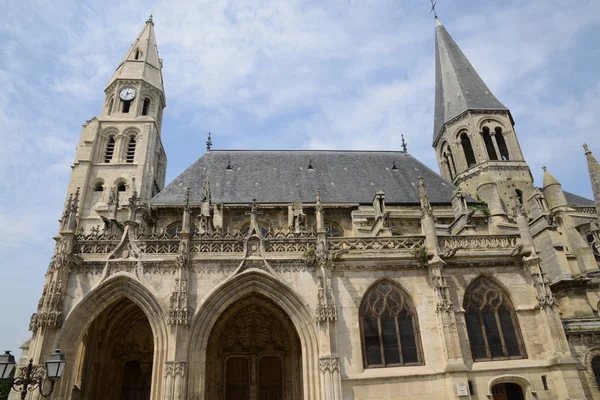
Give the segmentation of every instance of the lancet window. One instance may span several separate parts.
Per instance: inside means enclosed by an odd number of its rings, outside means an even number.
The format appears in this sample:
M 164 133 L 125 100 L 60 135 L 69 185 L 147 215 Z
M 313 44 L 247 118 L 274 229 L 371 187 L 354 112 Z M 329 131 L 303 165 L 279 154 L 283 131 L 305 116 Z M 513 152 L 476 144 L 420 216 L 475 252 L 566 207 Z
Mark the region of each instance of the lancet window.
M 105 151 L 105 155 L 104 159 L 105 163 L 109 163 L 112 159 L 114 154 L 115 144 L 115 137 L 111 135 L 108 139 Z
M 492 136 L 490 133 L 490 129 L 488 127 L 484 127 L 482 130 L 482 134 L 488 155 L 489 159 L 492 160 L 498 160 L 498 158 L 494 145 L 493 141 Z
M 423 359 L 416 311 L 408 295 L 394 283 L 386 281 L 380 281 L 364 295 L 360 309 L 361 331 L 364 363 L 365 367 L 385 367 L 423 364 Z
M 150 106 L 151 102 L 150 98 L 145 97 L 143 102 L 142 109 L 142 116 L 145 116 L 149 114 Z
M 473 167 L 476 163 L 476 161 L 471 142 L 469 137 L 467 133 L 466 132 L 462 134 L 461 133 L 460 139 L 463 150 L 468 167 Z
M 448 177 L 452 180 L 455 178 L 456 174 L 456 168 L 453 155 L 451 150 L 447 143 L 442 144 L 442 157 L 447 167 Z
M 501 160 L 507 161 L 510 159 L 508 150 L 504 137 L 502 133 L 502 129 L 500 127 L 496 127 L 495 130 L 495 138 L 499 149 Z
M 129 163 L 134 163 L 136 144 L 136 139 L 134 135 L 130 135 L 129 139 L 126 156 L 126 162 Z
M 516 314 L 507 294 L 495 283 L 490 278 L 480 277 L 472 284 L 465 295 L 464 304 L 466 324 L 473 357 L 474 361 L 483 361 L 490 360 L 524 358 L 525 354 L 520 333 Z

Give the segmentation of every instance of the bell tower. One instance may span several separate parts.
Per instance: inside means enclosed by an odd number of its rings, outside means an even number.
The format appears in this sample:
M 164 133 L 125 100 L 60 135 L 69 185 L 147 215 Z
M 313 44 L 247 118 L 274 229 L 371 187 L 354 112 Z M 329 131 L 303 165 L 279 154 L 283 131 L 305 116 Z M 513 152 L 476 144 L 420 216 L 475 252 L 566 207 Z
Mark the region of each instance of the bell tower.
M 487 179 L 492 179 L 497 186 L 499 194 L 504 204 L 509 208 L 516 203 L 525 204 L 534 191 L 533 180 L 530 170 L 524 159 L 514 128 L 514 123 L 510 111 L 495 97 L 467 59 L 440 21 L 436 17 L 436 84 L 433 144 L 442 176 L 456 185 L 462 191 L 476 197 L 480 176 L 485 173 Z
M 161 138 L 162 114 L 166 104 L 162 75 L 162 61 L 159 57 L 152 18 L 150 17 L 110 79 L 105 89 L 105 99 L 101 114 L 84 123 L 77 149 L 68 191 L 72 195 L 79 187 L 79 226 L 86 230 L 101 223 L 100 218 L 118 219 L 118 214 L 126 212 L 124 208 L 128 203 L 128 199 L 135 193 L 141 202 L 147 201 L 164 187 L 167 161 Z

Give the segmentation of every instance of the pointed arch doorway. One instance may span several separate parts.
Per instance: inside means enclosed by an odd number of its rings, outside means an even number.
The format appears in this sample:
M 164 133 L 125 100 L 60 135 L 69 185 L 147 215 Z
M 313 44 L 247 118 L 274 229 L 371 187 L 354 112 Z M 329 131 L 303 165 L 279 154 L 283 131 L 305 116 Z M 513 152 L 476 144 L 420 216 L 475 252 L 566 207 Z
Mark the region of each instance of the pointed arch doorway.
M 254 294 L 238 301 L 225 310 L 219 318 L 211 332 L 207 347 L 206 370 L 206 400 L 289 400 L 302 398 L 302 361 L 300 340 L 291 320 L 282 309 L 264 296 Z
M 140 307 L 135 303 L 127 298 L 122 298 L 109 306 L 101 312 L 89 326 L 83 336 L 77 355 L 74 392 L 79 392 L 79 398 L 93 400 L 108 399 L 131 400 L 149 400 L 151 395 L 152 372 L 154 357 L 154 335 L 148 319 Z

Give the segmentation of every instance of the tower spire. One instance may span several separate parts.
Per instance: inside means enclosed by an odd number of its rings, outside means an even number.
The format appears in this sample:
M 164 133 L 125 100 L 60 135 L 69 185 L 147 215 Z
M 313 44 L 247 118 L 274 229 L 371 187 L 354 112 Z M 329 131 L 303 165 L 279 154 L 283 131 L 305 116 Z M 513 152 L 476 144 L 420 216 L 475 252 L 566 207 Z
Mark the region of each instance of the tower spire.
M 598 212 L 600 218 L 600 166 L 598 162 L 586 144 L 583 145 L 585 151 L 586 159 L 587 157 L 588 169 L 594 198 Z
M 496 110 L 509 111 L 506 107 L 494 96 L 442 24 L 436 16 L 436 85 L 433 143 L 435 143 L 444 125 L 455 117 L 468 110 Z
M 162 60 L 160 59 L 157 47 L 152 16 L 150 16 L 143 28 L 127 52 L 108 83 L 107 87 L 111 86 L 116 79 L 139 80 L 143 80 L 158 89 L 164 93 L 162 74 Z

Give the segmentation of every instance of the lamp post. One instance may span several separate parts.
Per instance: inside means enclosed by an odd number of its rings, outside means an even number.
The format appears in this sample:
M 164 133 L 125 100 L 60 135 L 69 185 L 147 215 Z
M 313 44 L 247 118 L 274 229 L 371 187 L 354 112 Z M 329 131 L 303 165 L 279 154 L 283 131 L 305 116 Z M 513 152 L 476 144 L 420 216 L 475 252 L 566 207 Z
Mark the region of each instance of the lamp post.
M 44 379 L 44 371 L 42 367 L 33 365 L 33 359 L 30 359 L 29 364 L 25 367 L 21 368 L 18 376 L 11 378 L 10 373 L 16 364 L 14 356 L 10 354 L 10 351 L 6 351 L 4 355 L 0 355 L 0 379 L 4 380 L 8 379 L 12 380 L 11 385 L 13 390 L 21 392 L 21 399 L 25 400 L 28 392 L 32 392 L 37 388 L 43 397 L 48 397 L 53 391 L 55 382 L 62 376 L 66 363 L 64 355 L 57 348 L 54 353 L 46 360 L 46 375 L 50 383 L 50 389 L 46 394 L 42 388 Z

